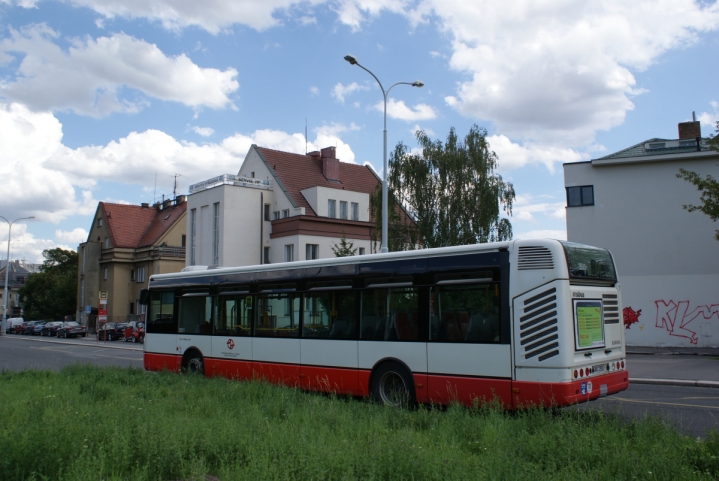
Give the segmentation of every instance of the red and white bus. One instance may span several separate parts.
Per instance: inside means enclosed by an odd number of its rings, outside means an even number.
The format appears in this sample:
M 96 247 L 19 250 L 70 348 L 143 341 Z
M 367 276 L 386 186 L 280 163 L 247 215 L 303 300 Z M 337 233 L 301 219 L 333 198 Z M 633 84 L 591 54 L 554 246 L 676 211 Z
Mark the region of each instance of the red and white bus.
M 467 405 L 496 400 L 509 409 L 532 405 L 570 405 L 621 391 L 628 387 L 620 293 L 613 260 L 608 250 L 556 240 L 520 240 L 485 244 L 234 268 L 187 267 L 180 273 L 152 275 L 144 297 L 149 305 L 143 361 L 147 370 L 194 371 L 213 376 L 241 379 L 262 379 L 304 389 L 372 397 L 385 404 L 412 402 L 447 404 L 455 401 Z

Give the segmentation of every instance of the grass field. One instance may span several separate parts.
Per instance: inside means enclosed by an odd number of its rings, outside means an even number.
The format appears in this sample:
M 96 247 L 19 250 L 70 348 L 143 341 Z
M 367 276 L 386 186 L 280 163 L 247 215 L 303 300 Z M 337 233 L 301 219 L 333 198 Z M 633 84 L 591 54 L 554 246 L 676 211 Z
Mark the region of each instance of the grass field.
M 491 408 L 469 409 L 454 407 L 443 409 L 421 408 L 410 411 L 387 408 L 365 401 L 312 394 L 257 382 L 245 383 L 166 373 L 152 374 L 141 370 L 76 366 L 57 372 L 42 371 L 4 372 L 0 376 L 0 480 L 177 480 L 204 479 L 206 474 L 225 480 L 314 479 L 354 479 L 628 480 L 719 479 L 719 435 L 715 432 L 702 441 L 685 437 L 652 418 L 631 423 L 595 412 L 533 410 L 510 414 Z

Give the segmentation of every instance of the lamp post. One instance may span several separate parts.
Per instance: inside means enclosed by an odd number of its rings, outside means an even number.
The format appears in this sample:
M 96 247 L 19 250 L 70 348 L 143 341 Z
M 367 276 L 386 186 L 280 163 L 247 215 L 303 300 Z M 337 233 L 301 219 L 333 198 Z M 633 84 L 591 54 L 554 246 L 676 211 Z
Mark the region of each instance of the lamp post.
M 11 237 L 11 229 L 13 224 L 19 220 L 34 219 L 34 216 L 19 218 L 11 222 L 3 216 L 0 216 L 1 219 L 8 223 L 9 227 L 8 233 L 6 265 L 5 280 L 3 296 L 3 303 L 2 320 L 0 323 L 0 336 L 5 334 L 7 314 L 8 286 L 9 282 L 10 259 L 9 261 Z
M 409 85 L 415 87 L 421 87 L 424 85 L 421 81 L 407 82 L 398 82 L 392 85 L 385 91 L 379 79 L 369 70 L 360 64 L 354 56 L 347 55 L 343 58 L 352 65 L 356 65 L 370 74 L 378 83 L 383 94 L 384 104 L 384 119 L 383 142 L 383 170 L 382 193 L 382 241 L 380 253 L 388 253 L 388 190 L 387 177 L 388 173 L 387 156 L 387 129 L 386 125 L 387 109 L 387 97 L 391 89 L 397 85 Z

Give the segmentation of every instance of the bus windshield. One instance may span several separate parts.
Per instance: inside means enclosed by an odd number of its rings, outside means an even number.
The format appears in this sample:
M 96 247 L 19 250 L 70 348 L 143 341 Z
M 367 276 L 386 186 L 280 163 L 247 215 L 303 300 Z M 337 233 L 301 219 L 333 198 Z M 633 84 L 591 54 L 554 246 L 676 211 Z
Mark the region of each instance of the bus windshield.
M 570 242 L 561 242 L 564 248 L 567 260 L 569 273 L 570 278 L 589 279 L 598 279 L 610 281 L 616 281 L 616 273 L 611 255 L 606 249 L 598 248 Z

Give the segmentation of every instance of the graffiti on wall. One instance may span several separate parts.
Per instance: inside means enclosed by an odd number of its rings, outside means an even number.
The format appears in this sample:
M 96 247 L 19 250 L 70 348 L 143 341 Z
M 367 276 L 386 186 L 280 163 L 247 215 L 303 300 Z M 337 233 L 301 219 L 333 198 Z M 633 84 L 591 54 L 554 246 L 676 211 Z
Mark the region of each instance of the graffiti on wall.
M 622 312 L 623 316 L 623 322 L 626 329 L 630 329 L 631 325 L 639 322 L 639 317 L 641 314 L 641 309 L 635 311 L 630 307 L 625 307 Z
M 691 344 L 697 344 L 698 340 L 696 333 L 696 327 L 690 326 L 693 321 L 701 316 L 703 320 L 708 320 L 715 316 L 719 321 L 719 304 L 704 305 L 696 306 L 693 310 L 689 311 L 690 301 L 674 301 L 656 300 L 655 303 L 657 310 L 655 325 L 657 328 L 664 329 L 672 336 L 687 338 Z

